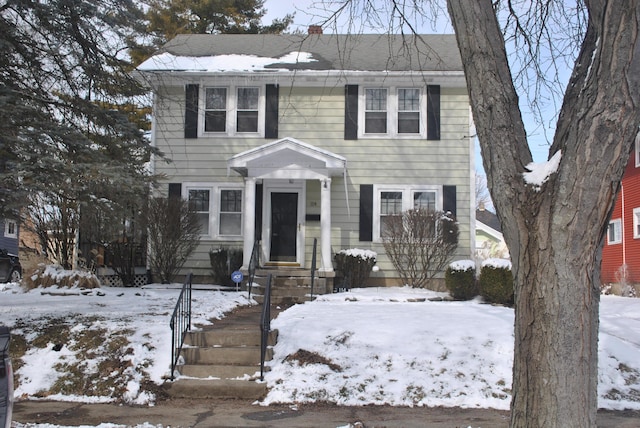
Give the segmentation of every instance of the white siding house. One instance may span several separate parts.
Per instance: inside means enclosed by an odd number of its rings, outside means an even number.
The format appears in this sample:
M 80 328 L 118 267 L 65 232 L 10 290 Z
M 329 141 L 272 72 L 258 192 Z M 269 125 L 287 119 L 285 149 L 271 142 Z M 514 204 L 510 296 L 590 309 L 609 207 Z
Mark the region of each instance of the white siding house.
M 234 246 L 243 250 L 246 269 L 254 242 L 259 241 L 261 265 L 305 270 L 310 267 L 313 239 L 317 238 L 319 274 L 333 278 L 333 255 L 341 249 L 356 248 L 376 251 L 380 271 L 372 273 L 371 284 L 399 285 L 396 272 L 385 255 L 380 236 L 380 218 L 391 210 L 405 210 L 420 205 L 454 213 L 460 227 L 458 258 L 470 259 L 475 248 L 473 224 L 473 150 L 470 109 L 461 62 L 454 35 L 395 36 L 381 35 L 180 35 L 137 68 L 154 93 L 153 142 L 172 162 L 157 159 L 154 170 L 166 178 L 161 194 L 181 194 L 200 214 L 203 226 L 202 244 L 184 268 L 205 279 L 211 269 L 208 254 L 212 248 Z

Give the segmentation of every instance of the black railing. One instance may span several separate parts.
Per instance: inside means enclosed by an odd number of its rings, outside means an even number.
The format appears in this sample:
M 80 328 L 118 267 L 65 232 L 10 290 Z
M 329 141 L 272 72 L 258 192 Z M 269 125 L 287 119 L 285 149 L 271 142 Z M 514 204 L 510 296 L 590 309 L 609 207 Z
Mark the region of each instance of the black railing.
M 174 373 L 183 345 L 186 334 L 191 328 L 191 317 L 192 273 L 190 273 L 185 280 L 172 315 L 170 323 L 170 327 L 172 332 L 171 357 L 171 379 L 174 380 Z
M 313 301 L 314 281 L 316 268 L 317 248 L 317 238 L 314 238 L 313 245 L 312 259 L 311 266 L 311 284 L 310 282 L 311 295 L 310 300 Z
M 269 273 L 264 293 L 264 297 L 260 323 L 261 333 L 261 349 L 260 372 L 260 378 L 262 382 L 264 379 L 264 370 L 266 354 L 269 339 L 270 329 L 271 313 L 270 315 L 271 287 L 272 275 Z
M 248 269 L 248 298 L 250 302 L 251 296 L 252 286 L 254 281 L 256 268 L 259 266 L 259 241 L 256 240 L 254 243 L 249 264 Z

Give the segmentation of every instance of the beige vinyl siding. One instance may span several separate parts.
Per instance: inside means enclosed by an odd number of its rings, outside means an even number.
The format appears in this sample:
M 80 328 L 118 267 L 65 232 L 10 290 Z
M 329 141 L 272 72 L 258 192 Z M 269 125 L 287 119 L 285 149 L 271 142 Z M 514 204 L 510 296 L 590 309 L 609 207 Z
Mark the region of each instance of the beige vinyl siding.
M 282 85 L 280 89 L 279 108 L 279 138 L 291 137 L 330 151 L 346 158 L 348 170 L 346 192 L 344 179 L 340 176 L 332 178 L 332 252 L 347 248 L 370 249 L 378 253 L 381 271 L 377 275 L 383 277 L 394 276 L 390 263 L 384 256 L 381 242 L 359 242 L 359 193 L 361 184 L 389 184 L 456 185 L 457 211 L 461 231 L 458 258 L 468 258 L 472 253 L 470 231 L 471 163 L 471 146 L 468 135 L 469 129 L 468 97 L 464 89 L 441 87 L 441 140 L 435 141 L 408 138 L 398 139 L 363 138 L 351 141 L 344 141 L 344 111 L 345 105 L 344 86 L 300 88 Z M 156 99 L 155 144 L 172 162 L 168 164 L 160 160 L 155 163 L 155 172 L 166 176 L 166 182 L 226 182 L 241 183 L 243 178 L 233 171 L 227 177 L 227 160 L 235 154 L 267 143 L 274 140 L 255 137 L 248 138 L 210 137 L 184 139 L 184 87 L 168 87 Z M 185 266 L 186 271 L 192 270 L 200 275 L 208 275 L 210 268 L 208 250 L 222 246 L 241 247 L 243 243 L 207 240 L 201 242 L 196 252 Z M 319 182 L 309 181 L 307 185 L 306 213 L 320 214 Z M 306 225 L 306 266 L 310 267 L 313 238 L 320 236 L 320 222 L 310 220 Z M 166 186 L 159 192 L 166 196 Z

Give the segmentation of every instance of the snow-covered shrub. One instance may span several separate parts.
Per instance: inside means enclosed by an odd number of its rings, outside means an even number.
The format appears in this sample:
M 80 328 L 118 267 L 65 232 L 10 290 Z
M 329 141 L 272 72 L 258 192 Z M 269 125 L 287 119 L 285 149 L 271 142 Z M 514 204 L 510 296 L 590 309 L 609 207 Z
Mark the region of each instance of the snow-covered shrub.
M 513 306 L 514 298 L 513 278 L 511 270 L 511 265 L 510 261 L 502 259 L 487 259 L 482 264 L 479 281 L 479 288 L 480 294 L 487 302 Z
M 40 264 L 33 274 L 24 278 L 23 283 L 28 289 L 52 287 L 54 286 L 68 288 L 82 288 L 86 289 L 99 288 L 100 283 L 96 275 L 88 271 L 74 270 L 66 270 L 58 265 L 48 265 Z
M 347 249 L 339 251 L 334 257 L 336 268 L 342 274 L 344 284 L 336 283 L 336 286 L 348 288 L 361 287 L 365 286 L 371 272 L 376 262 L 377 253 L 369 250 L 365 250 L 357 249 Z
M 478 295 L 478 289 L 476 281 L 476 276 L 475 263 L 471 260 L 459 260 L 451 263 L 445 272 L 445 284 L 452 298 L 459 300 L 469 300 Z

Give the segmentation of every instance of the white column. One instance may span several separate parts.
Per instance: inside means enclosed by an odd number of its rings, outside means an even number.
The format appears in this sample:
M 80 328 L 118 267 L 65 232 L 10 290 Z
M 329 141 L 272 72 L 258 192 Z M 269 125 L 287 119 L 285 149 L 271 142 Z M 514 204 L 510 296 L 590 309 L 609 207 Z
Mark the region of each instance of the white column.
M 245 177 L 245 188 L 243 198 L 243 216 L 244 220 L 243 227 L 243 234 L 244 238 L 243 245 L 243 262 L 242 269 L 244 270 L 248 269 L 252 252 L 255 236 L 255 232 L 256 182 L 256 178 L 252 177 Z
M 321 270 L 326 271 L 333 271 L 331 249 L 331 181 L 330 177 L 325 179 L 321 180 L 321 214 L 320 218 L 321 234 Z

